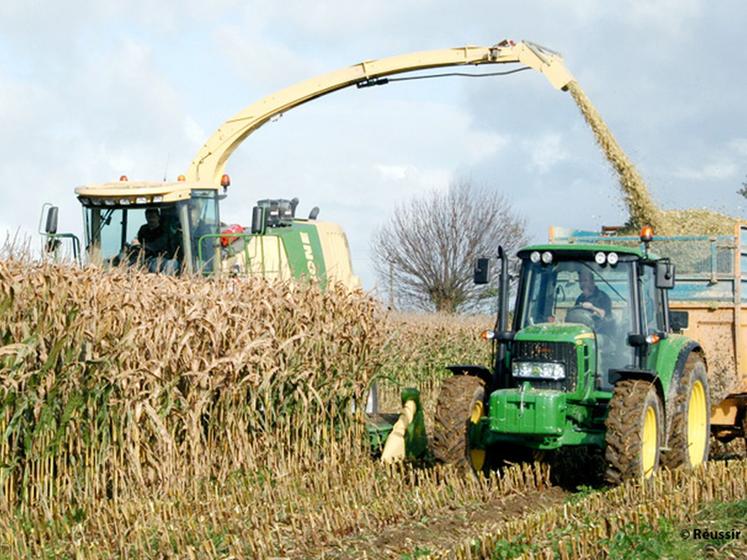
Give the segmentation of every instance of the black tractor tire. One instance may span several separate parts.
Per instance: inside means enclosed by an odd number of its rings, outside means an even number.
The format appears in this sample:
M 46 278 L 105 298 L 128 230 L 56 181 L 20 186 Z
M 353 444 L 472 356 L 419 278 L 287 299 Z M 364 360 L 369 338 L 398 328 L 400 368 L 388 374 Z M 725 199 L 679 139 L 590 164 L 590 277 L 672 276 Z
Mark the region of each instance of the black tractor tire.
M 472 465 L 469 452 L 468 429 L 471 414 L 476 403 L 483 403 L 485 392 L 483 381 L 475 377 L 459 375 L 445 379 L 442 383 L 435 412 L 433 436 L 431 441 L 434 458 L 441 463 L 457 465 L 462 468 L 471 469 Z
M 662 454 L 662 464 L 667 467 L 672 468 L 683 466 L 687 468 L 693 468 L 707 461 L 710 448 L 710 401 L 709 388 L 705 364 L 699 355 L 692 352 L 686 361 L 676 389 L 675 399 L 669 431 L 668 450 Z M 691 448 L 695 444 L 699 449 L 691 453 Z M 700 432 L 699 436 L 693 433 L 691 429 Z M 696 407 L 701 410 L 698 415 Z M 692 421 L 695 425 L 689 426 Z M 690 414 L 693 407 L 693 415 Z
M 608 483 L 616 485 L 630 478 L 648 477 L 658 470 L 659 466 L 663 432 L 663 411 L 661 400 L 654 384 L 647 380 L 627 379 L 617 383 L 610 403 L 606 423 L 606 439 L 605 460 L 607 464 L 605 479 Z M 644 430 L 646 428 L 655 430 L 655 441 L 644 441 Z M 651 454 L 644 459 L 644 450 Z M 647 420 L 654 423 L 647 426 Z

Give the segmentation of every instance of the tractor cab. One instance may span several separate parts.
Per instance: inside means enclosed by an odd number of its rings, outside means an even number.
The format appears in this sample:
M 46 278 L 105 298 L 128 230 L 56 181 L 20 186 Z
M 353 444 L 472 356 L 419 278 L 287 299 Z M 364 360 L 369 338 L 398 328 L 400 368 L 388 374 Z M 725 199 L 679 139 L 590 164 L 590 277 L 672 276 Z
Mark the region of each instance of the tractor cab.
M 575 355 L 569 360 L 563 359 L 561 349 L 583 345 L 583 341 L 593 342 L 594 356 L 583 356 L 589 362 L 596 361 L 596 374 L 590 389 L 608 391 L 612 389 L 618 372 L 647 368 L 655 351 L 644 344 L 646 337 L 662 336 L 668 329 L 667 294 L 660 281 L 657 287 L 657 260 L 636 248 L 608 245 L 553 245 L 530 247 L 520 251 L 521 269 L 514 317 L 509 386 L 519 386 L 526 380 L 547 388 L 556 386 L 571 391 L 577 384 L 570 379 L 570 373 L 589 368 L 587 364 L 578 364 Z M 543 363 L 535 340 L 544 342 L 550 354 L 559 353 L 547 363 Z
M 568 343 L 574 346 L 576 340 L 587 338 L 596 340 L 597 356 L 600 360 L 595 389 L 609 389 L 611 385 L 609 371 L 630 367 L 635 361 L 634 349 L 628 344 L 628 334 L 636 331 L 635 295 L 636 273 L 634 264 L 638 259 L 638 255 L 612 250 L 600 250 L 592 251 L 576 248 L 561 250 L 557 248 L 537 247 L 523 250 L 519 253 L 522 263 L 518 297 L 515 311 L 514 330 L 517 334 L 511 373 L 512 384 L 517 385 L 526 380 L 548 378 L 556 385 L 571 388 L 570 369 L 576 370 L 575 364 L 564 364 L 565 372 L 559 365 L 547 366 L 534 361 L 523 361 L 524 354 L 532 355 L 530 340 L 540 339 L 555 343 L 549 347 L 565 348 Z
M 85 239 L 85 251 L 90 262 L 104 266 L 134 265 L 139 264 L 152 272 L 177 273 L 190 270 L 210 270 L 215 262 L 216 240 L 220 228 L 219 201 L 224 197 L 216 186 L 189 184 L 184 182 L 168 183 L 122 182 L 80 187 L 75 191 L 83 207 Z

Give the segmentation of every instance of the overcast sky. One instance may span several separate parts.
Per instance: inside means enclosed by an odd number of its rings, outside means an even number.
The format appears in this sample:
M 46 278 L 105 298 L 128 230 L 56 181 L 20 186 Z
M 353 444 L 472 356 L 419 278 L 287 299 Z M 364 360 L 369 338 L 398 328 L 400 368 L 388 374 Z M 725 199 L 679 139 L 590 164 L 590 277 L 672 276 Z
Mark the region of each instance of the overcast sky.
M 174 179 L 185 170 L 200 146 L 224 120 L 264 95 L 315 75 L 366 60 L 421 50 L 496 43 L 505 38 L 526 39 L 562 52 L 569 67 L 648 182 L 655 200 L 666 208 L 707 207 L 743 218 L 746 200 L 736 194 L 747 172 L 747 110 L 745 106 L 747 51 L 744 45 L 747 2 L 682 0 L 467 2 L 412 0 L 364 2 L 237 1 L 3 0 L 0 5 L 0 229 L 35 236 L 42 202 L 60 205 L 60 229 L 80 233 L 81 212 L 72 190 L 83 183 L 115 181 L 122 173 L 139 180 Z M 258 130 L 234 154 L 227 167 L 233 183 L 222 209 L 223 221 L 248 225 L 256 199 L 299 197 L 301 213 L 320 205 L 320 219 L 339 222 L 349 234 L 354 266 L 368 289 L 376 285 L 368 250 L 372 231 L 389 216 L 395 205 L 430 189 L 445 189 L 453 178 L 468 178 L 503 192 L 526 218 L 532 240 L 543 241 L 551 224 L 593 229 L 623 223 L 626 217 L 616 182 L 569 94 L 556 91 L 537 72 L 495 78 L 419 80 L 374 88 L 343 90 L 300 107 Z

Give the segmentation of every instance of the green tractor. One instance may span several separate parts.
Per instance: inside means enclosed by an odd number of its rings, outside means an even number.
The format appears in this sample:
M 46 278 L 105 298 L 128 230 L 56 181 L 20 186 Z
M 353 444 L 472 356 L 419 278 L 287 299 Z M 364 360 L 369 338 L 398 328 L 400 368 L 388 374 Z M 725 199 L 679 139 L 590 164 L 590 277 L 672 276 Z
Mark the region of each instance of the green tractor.
M 517 253 L 521 263 L 511 326 L 509 322 L 509 284 L 507 255 L 499 248 L 500 271 L 498 316 L 495 330 L 485 334 L 493 343 L 492 367 L 465 365 L 449 366 L 454 375 L 444 381 L 437 405 L 432 445 L 435 458 L 446 463 L 459 463 L 480 470 L 496 460 L 506 459 L 509 452 L 525 451 L 524 457 L 574 446 L 591 446 L 604 451 L 607 481 L 614 484 L 629 478 L 650 477 L 661 465 L 694 467 L 706 461 L 709 453 L 710 399 L 704 356 L 699 343 L 679 333 L 681 316 L 669 310 L 668 293 L 674 286 L 674 264 L 649 253 L 647 243 L 641 248 L 618 245 L 570 243 L 530 246 Z M 489 259 L 477 259 L 474 282 L 485 285 L 489 279 Z

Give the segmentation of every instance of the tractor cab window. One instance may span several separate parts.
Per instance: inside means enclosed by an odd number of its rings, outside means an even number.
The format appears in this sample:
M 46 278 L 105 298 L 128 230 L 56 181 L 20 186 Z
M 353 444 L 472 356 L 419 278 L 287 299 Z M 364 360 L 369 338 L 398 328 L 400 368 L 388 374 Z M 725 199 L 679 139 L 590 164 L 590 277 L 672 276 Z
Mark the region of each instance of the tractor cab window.
M 611 369 L 620 369 L 634 364 L 634 352 L 627 342 L 627 334 L 636 331 L 633 324 L 635 314 L 631 308 L 634 270 L 631 262 L 620 261 L 613 265 L 606 263 L 601 265 L 592 260 L 564 259 L 562 254 L 556 254 L 551 263 L 533 262 L 527 257 L 523 262 L 516 320 L 518 329 L 540 324 L 583 324 L 594 331 L 597 344 L 600 376 L 599 387 L 609 386 L 607 372 Z
M 646 334 L 651 334 L 655 332 L 665 331 L 664 308 L 660 290 L 657 289 L 655 283 L 655 270 L 653 265 L 643 265 L 643 273 L 640 279 L 641 283 L 641 308 L 642 331 Z

